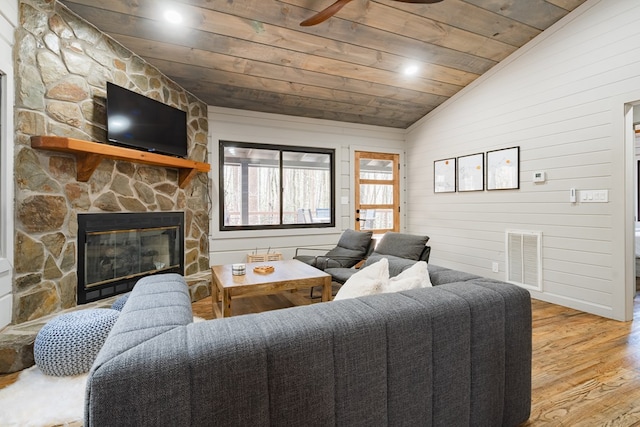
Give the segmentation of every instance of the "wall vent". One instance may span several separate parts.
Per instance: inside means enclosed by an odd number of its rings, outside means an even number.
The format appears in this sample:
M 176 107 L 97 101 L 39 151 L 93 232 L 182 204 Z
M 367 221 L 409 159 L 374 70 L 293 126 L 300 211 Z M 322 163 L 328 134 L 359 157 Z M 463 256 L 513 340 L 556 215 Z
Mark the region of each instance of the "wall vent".
M 506 256 L 507 254 L 506 267 L 507 281 L 514 284 L 533 290 L 542 291 L 541 243 L 542 237 L 542 232 L 512 230 L 507 230 L 506 235 Z

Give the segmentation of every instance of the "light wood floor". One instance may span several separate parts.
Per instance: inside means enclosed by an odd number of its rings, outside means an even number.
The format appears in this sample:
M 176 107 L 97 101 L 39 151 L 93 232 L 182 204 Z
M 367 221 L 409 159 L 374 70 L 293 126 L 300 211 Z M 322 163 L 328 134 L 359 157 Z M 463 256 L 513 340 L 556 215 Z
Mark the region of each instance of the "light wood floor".
M 533 317 L 533 343 L 532 412 L 530 420 L 522 426 L 640 426 L 640 298 L 637 297 L 634 322 L 618 322 L 536 300 L 532 301 Z M 319 291 L 315 300 L 310 300 L 308 290 L 291 293 L 287 292 L 276 295 L 250 298 L 234 301 L 234 315 L 320 302 Z M 194 315 L 207 319 L 218 318 L 221 311 L 212 309 L 211 297 L 193 304 Z M 0 388 L 13 381 L 15 374 L 0 376 Z

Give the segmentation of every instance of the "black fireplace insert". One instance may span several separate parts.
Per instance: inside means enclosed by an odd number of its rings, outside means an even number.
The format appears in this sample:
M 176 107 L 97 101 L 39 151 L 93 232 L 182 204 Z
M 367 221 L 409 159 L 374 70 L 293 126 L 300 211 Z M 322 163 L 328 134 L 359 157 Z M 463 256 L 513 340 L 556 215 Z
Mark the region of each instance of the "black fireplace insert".
M 144 212 L 142 213 L 91 213 L 78 215 L 78 276 L 77 303 L 83 304 L 130 291 L 138 280 L 145 276 L 161 273 L 175 273 L 184 274 L 184 212 Z

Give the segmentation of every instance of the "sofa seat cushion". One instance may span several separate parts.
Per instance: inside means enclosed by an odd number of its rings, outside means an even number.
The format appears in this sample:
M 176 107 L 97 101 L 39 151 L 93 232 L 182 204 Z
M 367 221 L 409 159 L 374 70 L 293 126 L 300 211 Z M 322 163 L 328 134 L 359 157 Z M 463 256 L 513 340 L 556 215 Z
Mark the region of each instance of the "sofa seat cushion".
M 332 276 L 332 280 L 339 283 L 344 283 L 352 276 L 360 270 L 353 268 L 335 268 L 326 268 L 324 271 Z

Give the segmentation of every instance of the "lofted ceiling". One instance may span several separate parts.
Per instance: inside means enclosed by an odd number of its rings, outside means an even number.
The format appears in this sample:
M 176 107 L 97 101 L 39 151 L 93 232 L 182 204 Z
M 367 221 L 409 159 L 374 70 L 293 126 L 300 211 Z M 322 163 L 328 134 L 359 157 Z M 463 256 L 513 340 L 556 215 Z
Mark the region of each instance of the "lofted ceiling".
M 332 4 L 335 0 L 58 0 L 62 3 L 137 54 L 209 105 L 298 116 L 401 128 L 408 127 L 581 4 L 586 0 L 446 0 L 433 4 L 416 4 L 390 0 L 353 0 L 327 21 L 316 26 L 301 27 L 299 23 Z M 166 3 L 183 15 L 182 25 L 169 24 L 163 16 Z M 407 76 L 403 70 L 413 65 L 415 74 Z

